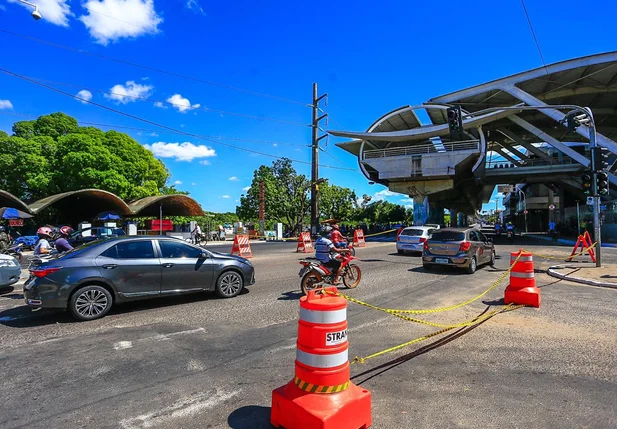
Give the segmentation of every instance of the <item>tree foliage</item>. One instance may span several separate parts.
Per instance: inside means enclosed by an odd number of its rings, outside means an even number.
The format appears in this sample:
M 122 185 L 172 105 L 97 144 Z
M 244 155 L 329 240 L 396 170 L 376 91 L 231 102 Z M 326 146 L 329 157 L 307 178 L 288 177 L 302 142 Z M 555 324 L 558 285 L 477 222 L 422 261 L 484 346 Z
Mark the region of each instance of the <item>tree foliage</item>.
M 95 188 L 109 191 L 128 201 L 165 193 L 177 192 L 173 186 L 166 186 L 169 173 L 162 162 L 156 159 L 153 154 L 128 135 L 115 131 L 105 132 L 93 127 L 79 127 L 76 119 L 59 112 L 39 117 L 37 120 L 16 122 L 13 126 L 13 136 L 8 136 L 4 133 L 0 134 L 0 189 L 4 189 L 25 200 L 33 200 L 57 193 L 88 188 Z
M 351 219 L 354 215 L 358 207 L 357 202 L 357 198 L 355 192 L 348 188 L 327 184 L 319 185 L 319 206 L 321 217 L 325 219 L 335 218 L 333 219 L 344 220 Z
M 255 172 L 250 188 L 240 200 L 240 204 L 236 210 L 237 215 L 245 222 L 259 220 L 259 204 L 260 182 L 264 183 L 265 199 L 264 197 L 265 216 L 269 221 L 280 222 L 293 231 L 297 231 L 298 227 L 303 221 L 310 207 L 308 191 L 311 184 L 306 176 L 297 174 L 290 160 L 286 158 L 282 158 L 273 162 L 272 166 L 261 165 Z
M 404 206 L 386 201 L 376 201 L 372 203 L 364 205 L 364 208 L 361 207 L 357 212 L 355 219 L 360 222 L 363 222 L 369 224 L 380 224 L 404 222 L 410 223 L 413 219 L 413 211 L 410 209 L 406 209 Z

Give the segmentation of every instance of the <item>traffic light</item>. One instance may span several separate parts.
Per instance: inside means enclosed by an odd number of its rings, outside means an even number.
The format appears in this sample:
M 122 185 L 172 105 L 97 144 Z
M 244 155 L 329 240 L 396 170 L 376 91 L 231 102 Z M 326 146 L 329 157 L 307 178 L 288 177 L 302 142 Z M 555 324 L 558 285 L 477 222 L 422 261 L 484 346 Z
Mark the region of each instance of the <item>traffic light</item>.
M 577 111 L 571 111 L 566 115 L 565 120 L 567 124 L 568 132 L 570 134 L 575 134 L 576 132 L 576 128 L 581 125 L 577 119 L 577 117 L 581 113 Z
M 608 194 L 609 193 L 609 189 L 608 174 L 605 172 L 599 172 L 597 173 L 596 174 L 596 181 L 597 191 L 598 195 L 603 196 Z
M 463 126 L 462 113 L 460 105 L 448 108 L 447 111 L 447 118 L 450 134 L 450 139 L 455 140 L 460 139 L 463 135 Z
M 592 193 L 592 187 L 593 173 L 589 171 L 585 171 L 581 176 L 582 184 L 582 188 L 585 195 L 590 196 Z
M 591 150 L 593 150 L 593 158 L 594 164 L 591 168 L 595 171 L 604 171 L 608 170 L 608 148 L 597 146 Z

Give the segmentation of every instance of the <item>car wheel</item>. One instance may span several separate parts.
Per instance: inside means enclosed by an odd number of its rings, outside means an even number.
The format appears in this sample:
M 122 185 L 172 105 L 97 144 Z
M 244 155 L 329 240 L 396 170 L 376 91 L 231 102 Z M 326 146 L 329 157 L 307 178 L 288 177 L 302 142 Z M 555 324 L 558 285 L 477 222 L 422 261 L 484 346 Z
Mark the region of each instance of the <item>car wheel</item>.
M 494 251 L 492 251 L 491 254 L 491 258 L 489 263 L 491 267 L 494 267 L 496 262 L 496 255 Z
M 405 252 L 402 250 L 397 250 L 397 252 L 399 255 L 403 255 Z
M 226 271 L 220 275 L 217 281 L 216 287 L 216 291 L 219 296 L 223 298 L 230 298 L 234 297 L 240 293 L 243 288 L 243 281 L 242 276 L 238 273 L 234 271 Z
M 469 274 L 473 274 L 476 272 L 477 268 L 477 261 L 475 256 L 474 255 L 471 259 L 471 260 L 468 267 L 466 268 L 466 272 Z
M 69 305 L 69 311 L 77 320 L 85 321 L 97 319 L 102 317 L 110 311 L 113 300 L 109 291 L 101 286 L 92 285 L 83 287 L 76 291 L 72 296 Z

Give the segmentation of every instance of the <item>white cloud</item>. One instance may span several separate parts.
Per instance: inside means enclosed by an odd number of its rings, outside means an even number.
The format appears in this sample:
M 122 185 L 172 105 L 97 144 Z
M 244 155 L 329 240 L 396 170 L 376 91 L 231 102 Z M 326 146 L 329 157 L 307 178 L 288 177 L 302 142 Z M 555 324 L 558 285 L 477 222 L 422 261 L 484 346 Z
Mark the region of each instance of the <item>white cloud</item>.
M 205 16 L 206 15 L 199 3 L 198 0 L 187 0 L 186 3 L 186 7 L 190 10 L 200 13 Z
M 153 132 L 149 134 L 149 136 L 153 137 L 157 137 L 160 135 L 158 134 L 159 133 Z
M 153 152 L 155 156 L 163 158 L 173 158 L 179 161 L 191 161 L 196 158 L 206 158 L 216 156 L 215 150 L 204 145 L 195 145 L 189 142 L 179 143 L 173 143 L 157 142 L 151 145 L 144 145 L 145 148 Z
M 92 99 L 92 94 L 90 91 L 86 90 L 81 90 L 75 95 L 78 97 L 82 99 L 84 99 L 83 100 L 77 100 L 84 104 L 87 104 L 87 102 L 86 101 L 89 101 Z
M 136 37 L 147 34 L 155 34 L 159 32 L 158 25 L 164 20 L 155 12 L 153 0 L 89 0 L 82 5 L 88 11 L 88 15 L 83 15 L 79 18 L 85 25 L 96 42 L 103 45 L 125 38 Z
M 181 185 L 182 183 L 182 181 L 178 180 L 177 179 L 174 183 L 174 185 Z
M 151 95 L 152 85 L 144 85 L 138 84 L 134 81 L 127 81 L 125 86 L 118 84 L 114 86 L 110 89 L 110 94 L 105 94 L 106 98 L 116 101 L 119 103 L 124 104 L 135 101 L 139 98 L 147 98 Z
M 13 106 L 10 100 L 7 99 L 5 100 L 0 99 L 0 110 L 5 109 L 13 109 Z
M 71 13 L 68 0 L 38 0 L 32 1 L 38 6 L 43 20 L 49 21 L 53 24 L 65 27 L 68 27 L 68 18 L 74 15 Z M 12 3 L 17 3 L 31 11 L 33 10 L 32 6 L 24 4 L 15 0 L 8 0 Z
M 238 177 L 234 176 L 231 177 L 227 180 L 232 181 L 239 181 Z
M 196 186 L 196 183 L 194 182 L 193 181 L 192 186 Z
M 273 146 L 273 147 L 277 147 L 278 145 L 278 143 L 274 143 Z
M 199 103 L 191 105 L 190 101 L 186 98 L 185 98 L 180 94 L 174 94 L 166 100 L 169 103 L 180 112 L 185 112 L 192 109 L 196 109 L 202 106 Z
M 221 198 L 225 199 L 229 199 L 232 198 L 228 195 L 224 195 L 222 196 L 221 197 Z
M 404 198 L 399 201 L 402 203 L 413 203 L 413 199 L 411 198 Z
M 203 160 L 198 162 L 201 164 L 204 165 L 211 165 L 211 164 L 209 160 Z
M 242 191 L 248 192 L 249 189 L 250 191 L 251 186 L 247 186 L 241 189 L 244 190 Z
M 164 103 L 160 101 L 156 101 L 154 104 L 154 106 L 158 108 L 167 109 L 167 107 Z
M 373 197 L 373 201 L 382 201 L 386 199 L 387 197 L 400 196 L 400 194 L 391 191 L 387 189 L 383 190 L 375 193 Z

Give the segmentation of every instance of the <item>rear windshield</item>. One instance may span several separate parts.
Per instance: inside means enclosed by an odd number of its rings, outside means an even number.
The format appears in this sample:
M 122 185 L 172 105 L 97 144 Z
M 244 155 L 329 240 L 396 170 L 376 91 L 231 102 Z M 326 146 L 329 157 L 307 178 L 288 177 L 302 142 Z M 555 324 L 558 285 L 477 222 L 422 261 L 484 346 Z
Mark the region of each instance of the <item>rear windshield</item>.
M 400 235 L 407 236 L 422 236 L 423 234 L 423 230 L 421 229 L 404 229 L 401 233 Z
M 450 241 L 464 241 L 465 237 L 464 232 L 448 231 L 435 231 L 432 236 L 431 241 L 449 242 Z

